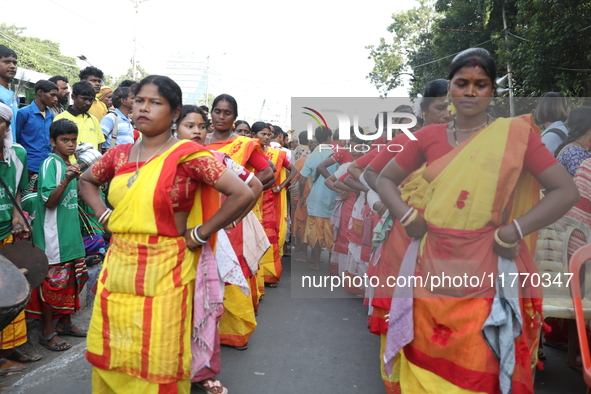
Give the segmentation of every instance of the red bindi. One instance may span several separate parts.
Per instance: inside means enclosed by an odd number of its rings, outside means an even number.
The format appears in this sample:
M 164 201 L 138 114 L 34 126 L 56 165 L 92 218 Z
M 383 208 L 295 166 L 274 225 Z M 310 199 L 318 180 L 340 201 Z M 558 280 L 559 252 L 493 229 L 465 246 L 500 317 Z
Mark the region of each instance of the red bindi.
M 473 57 L 473 67 L 477 67 L 479 66 L 478 63 L 478 59 L 475 57 Z

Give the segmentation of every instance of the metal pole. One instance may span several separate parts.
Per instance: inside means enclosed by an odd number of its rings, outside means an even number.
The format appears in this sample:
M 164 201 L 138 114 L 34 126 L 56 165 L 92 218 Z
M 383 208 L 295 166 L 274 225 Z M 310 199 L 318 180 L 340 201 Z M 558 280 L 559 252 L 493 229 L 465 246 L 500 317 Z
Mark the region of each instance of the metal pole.
M 508 86 L 509 90 L 510 112 L 510 117 L 514 117 L 515 115 L 514 91 L 513 86 L 513 74 L 510 63 L 507 64 Z M 505 15 L 504 0 L 502 6 L 502 15 L 505 37 L 505 41 L 508 42 L 508 35 L 506 19 Z
M 206 85 L 204 101 L 204 105 L 209 106 L 208 101 L 208 94 L 209 76 L 209 62 L 210 56 L 208 55 L 206 59 Z
M 138 10 L 139 6 L 138 4 L 138 0 L 135 0 L 135 22 L 134 43 L 133 55 L 132 66 L 132 80 L 136 81 L 136 61 L 137 41 L 137 26 Z

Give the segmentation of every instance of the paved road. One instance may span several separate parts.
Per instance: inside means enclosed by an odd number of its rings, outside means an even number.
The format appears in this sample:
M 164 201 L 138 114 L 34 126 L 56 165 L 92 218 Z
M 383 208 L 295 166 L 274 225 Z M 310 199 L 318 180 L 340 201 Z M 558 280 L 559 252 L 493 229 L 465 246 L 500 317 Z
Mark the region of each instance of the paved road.
M 278 289 L 269 289 L 261 304 L 258 318 L 259 326 L 251 338 L 249 350 L 238 351 L 228 347 L 222 347 L 222 372 L 219 377 L 229 390 L 230 394 L 264 394 L 268 393 L 297 394 L 304 393 L 383 394 L 384 390 L 380 379 L 378 357 L 379 337 L 369 334 L 366 327 L 366 309 L 361 298 L 350 296 L 342 290 L 330 293 L 325 288 L 301 292 L 301 275 L 327 275 L 325 263 L 320 274 L 309 270 L 305 264 L 291 263 L 288 258 L 284 258 L 284 274 Z M 0 388 L 11 386 L 5 394 L 91 394 L 90 366 L 84 358 L 85 344 L 82 339 L 72 338 L 73 349 L 63 353 L 45 352 L 46 358 L 37 365 L 30 365 L 28 374 L 17 374 L 0 379 Z M 539 394 L 562 393 L 583 393 L 585 388 L 581 373 L 566 366 L 566 351 L 545 348 L 548 359 L 545 370 L 538 372 L 535 393 Z M 90 314 L 88 309 L 81 312 L 77 318 L 84 325 Z M 191 393 L 203 393 L 197 389 L 193 389 Z M 37 335 L 34 329 L 31 336 L 36 339 Z M 319 298 L 300 298 L 305 295 Z

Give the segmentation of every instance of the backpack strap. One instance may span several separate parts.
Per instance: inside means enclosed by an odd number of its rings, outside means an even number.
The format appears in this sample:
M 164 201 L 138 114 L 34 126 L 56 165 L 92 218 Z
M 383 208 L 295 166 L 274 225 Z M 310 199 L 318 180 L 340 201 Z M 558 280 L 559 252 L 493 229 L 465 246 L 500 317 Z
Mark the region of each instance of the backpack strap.
M 563 142 L 567 137 L 567 135 L 561 129 L 557 128 L 551 128 L 553 129 L 545 130 L 543 134 L 544 135 L 548 133 L 553 133 L 559 136 L 562 140 Z
M 111 112 L 114 116 L 114 124 L 113 129 L 111 135 L 111 139 L 110 148 L 112 148 L 115 146 L 118 133 L 118 117 L 116 113 L 117 112 Z

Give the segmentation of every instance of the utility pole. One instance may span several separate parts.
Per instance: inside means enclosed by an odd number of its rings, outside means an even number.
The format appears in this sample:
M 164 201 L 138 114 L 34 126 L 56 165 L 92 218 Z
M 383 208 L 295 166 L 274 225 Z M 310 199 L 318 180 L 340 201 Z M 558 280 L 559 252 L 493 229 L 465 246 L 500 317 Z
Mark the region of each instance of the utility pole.
M 209 54 L 206 58 L 206 75 L 205 73 L 206 79 L 206 85 L 205 90 L 204 105 L 205 105 L 209 107 L 208 100 L 208 96 L 209 76 L 209 63 L 210 57 Z
M 134 40 L 133 38 L 134 46 L 133 50 L 132 67 L 132 80 L 136 81 L 137 65 L 136 55 L 137 49 L 137 24 L 139 7 L 139 3 L 140 3 L 147 0 L 130 0 L 136 5 L 134 6 L 135 12 L 135 23 Z
M 514 89 L 513 88 L 513 74 L 510 63 L 507 64 L 508 86 L 509 91 L 510 109 L 510 117 L 515 117 Z M 505 42 L 509 41 L 508 40 L 508 33 L 505 13 L 504 2 L 503 0 L 502 5 L 502 15 L 505 37 Z
M 263 102 L 259 116 L 259 120 L 263 119 L 262 118 L 261 119 L 263 111 L 263 110 L 265 106 L 266 99 L 264 99 Z

